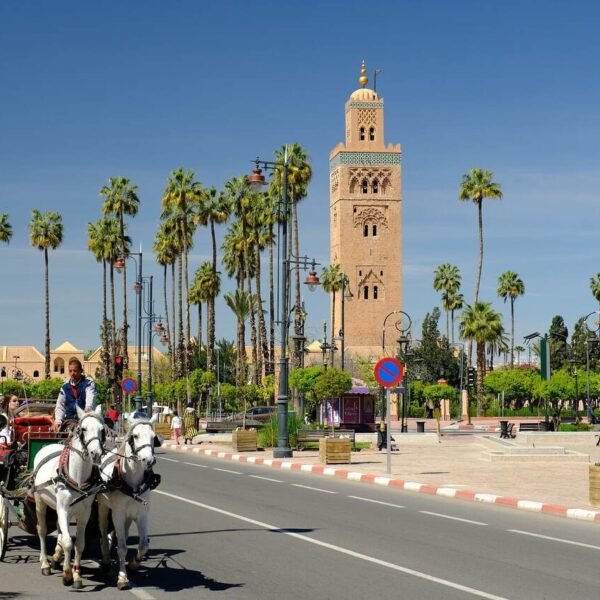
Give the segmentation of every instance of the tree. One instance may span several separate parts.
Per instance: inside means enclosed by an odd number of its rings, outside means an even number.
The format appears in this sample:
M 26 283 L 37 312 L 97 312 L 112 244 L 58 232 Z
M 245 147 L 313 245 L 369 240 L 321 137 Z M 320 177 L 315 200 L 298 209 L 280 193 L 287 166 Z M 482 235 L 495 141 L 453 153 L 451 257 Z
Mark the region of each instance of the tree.
M 516 272 L 508 271 L 502 273 L 498 279 L 498 296 L 502 298 L 505 301 L 510 298 L 511 312 L 511 334 L 510 357 L 510 365 L 512 369 L 514 366 L 514 303 L 518 296 L 522 296 L 525 292 L 525 287 L 523 282 Z
M 295 143 L 291 145 L 283 146 L 275 152 L 275 161 L 280 165 L 274 172 L 273 188 L 282 198 L 283 186 L 283 164 L 286 157 L 288 164 L 288 195 L 291 205 L 292 225 L 288 242 L 288 248 L 282 250 L 289 259 L 293 240 L 294 256 L 300 256 L 299 243 L 298 203 L 308 195 L 308 185 L 313 175 L 308 153 L 301 145 Z M 301 301 L 300 274 L 298 269 L 295 269 L 295 336 L 301 335 L 301 329 L 304 318 L 302 314 Z M 292 359 L 292 367 L 298 367 L 300 363 L 301 344 L 295 344 Z
M 592 294 L 600 306 L 600 273 L 597 273 L 594 277 L 590 278 L 590 287 Z
M 127 356 L 128 350 L 127 293 L 127 275 L 126 260 L 129 250 L 126 244 L 125 227 L 125 216 L 133 216 L 137 215 L 139 208 L 139 199 L 137 193 L 137 186 L 131 184 L 130 179 L 123 177 L 109 177 L 109 184 L 102 187 L 99 194 L 104 198 L 104 202 L 102 210 L 105 215 L 115 215 L 118 220 L 120 232 L 120 258 L 124 260 L 123 271 L 123 317 L 122 346 L 121 351 L 124 356 Z
M 45 378 L 50 379 L 50 310 L 49 287 L 49 259 L 48 250 L 58 248 L 62 242 L 63 238 L 63 227 L 61 215 L 57 212 L 48 212 L 42 213 L 35 208 L 32 212 L 32 219 L 29 225 L 31 245 L 44 252 L 45 272 Z
M 318 400 L 322 402 L 329 399 L 338 399 L 348 392 L 352 389 L 352 379 L 350 374 L 335 368 L 331 368 L 324 371 L 315 383 L 314 392 Z M 332 425 L 333 428 L 333 420 Z
M 435 291 L 442 292 L 442 297 L 444 308 L 446 312 L 446 337 L 450 341 L 449 326 L 449 312 L 452 310 L 450 301 L 457 293 L 460 288 L 461 277 L 459 268 L 449 263 L 444 263 L 435 270 L 434 275 L 433 287 Z
M 289 376 L 289 384 L 290 388 L 305 395 L 305 412 L 311 413 L 316 410 L 316 406 L 317 398 L 315 394 L 315 388 L 318 381 L 325 371 L 324 367 L 318 366 L 312 366 L 301 369 L 291 369 Z
M 540 380 L 540 376 L 538 372 L 533 370 L 515 369 L 508 370 L 498 370 L 487 373 L 484 379 L 484 388 L 485 392 L 495 395 L 499 393 L 504 393 L 505 404 L 508 406 L 514 403 L 516 408 L 521 408 L 525 402 L 532 399 L 535 387 Z
M 198 224 L 210 226 L 212 246 L 212 264 L 213 278 L 217 279 L 217 251 L 215 231 L 215 224 L 221 224 L 226 222 L 230 215 L 232 210 L 230 199 L 224 192 L 217 192 L 216 188 L 212 187 L 201 195 L 197 212 L 195 217 Z M 213 365 L 213 358 L 215 346 L 215 329 L 216 325 L 215 312 L 215 296 L 211 296 L 208 300 L 207 309 L 207 368 L 211 369 Z
M 345 276 L 341 269 L 339 264 L 335 264 L 324 268 L 321 277 L 321 283 L 324 291 L 332 294 L 331 311 L 331 338 L 329 358 L 329 363 L 332 368 L 334 365 L 335 331 L 335 319 L 336 293 L 342 288 L 343 280 Z
M 462 309 L 464 304 L 464 298 L 463 294 L 459 293 L 451 293 L 448 297 L 444 299 L 444 304 L 450 312 L 451 316 L 451 339 L 453 345 L 454 343 L 454 328 L 455 312 Z
M 11 225 L 8 220 L 8 214 L 4 213 L 5 214 L 0 214 L 0 242 L 4 243 L 9 244 L 13 234 Z
M 199 300 L 198 306 L 201 307 L 201 301 L 205 301 L 207 305 L 214 304 L 214 300 L 220 292 L 220 274 L 213 269 L 213 265 L 209 262 L 205 260 L 195 272 L 194 284 L 193 288 L 197 293 L 193 300 Z M 210 338 L 210 330 L 214 331 L 215 326 L 214 319 L 214 310 L 208 311 L 207 318 L 207 332 L 209 336 L 207 340 L 212 343 L 214 348 L 214 339 Z M 207 370 L 211 370 L 213 366 L 214 361 L 209 363 L 208 344 L 207 345 Z M 201 313 L 199 313 L 199 319 L 201 319 Z
M 460 186 L 459 199 L 462 201 L 471 201 L 476 204 L 478 212 L 479 242 L 479 259 L 474 299 L 474 307 L 478 302 L 479 291 L 483 260 L 484 249 L 483 234 L 483 223 L 482 212 L 484 199 L 501 199 L 503 195 L 499 184 L 492 181 L 493 175 L 491 171 L 482 169 L 471 169 L 470 173 L 464 175 Z
M 460 332 L 463 339 L 476 343 L 477 363 L 477 415 L 481 416 L 483 400 L 485 368 L 485 353 L 486 343 L 495 342 L 499 336 L 503 334 L 502 319 L 500 313 L 493 310 L 490 303 L 484 302 L 477 302 L 472 306 L 466 305 L 461 315 Z
M 565 324 L 562 316 L 556 315 L 552 320 L 549 331 L 550 349 L 550 362 L 551 372 L 559 369 L 568 367 L 570 355 L 568 345 L 568 329 Z
M 174 357 L 173 340 L 170 323 L 167 283 L 167 270 L 168 266 L 173 267 L 176 261 L 177 251 L 172 237 L 169 233 L 167 224 L 162 222 L 156 234 L 153 249 L 157 263 L 163 267 L 163 300 L 164 304 L 166 328 L 168 341 L 168 351 L 172 362 Z
M 514 347 L 514 350 L 517 354 L 517 366 L 520 366 L 520 357 L 521 353 L 525 352 L 526 348 L 521 345 L 519 345 Z
M 252 298 L 243 290 L 238 289 L 233 293 L 229 292 L 224 295 L 224 299 L 227 305 L 237 318 L 237 347 L 236 351 L 237 357 L 236 380 L 236 385 L 241 386 L 245 384 L 246 370 L 245 328 L 245 322 L 249 315 Z
M 182 264 L 180 267 L 179 286 L 180 324 L 178 345 L 183 366 L 183 374 L 187 374 L 189 363 L 187 348 L 191 339 L 189 299 L 188 253 L 192 245 L 193 223 L 195 216 L 195 209 L 199 203 L 203 191 L 200 182 L 194 180 L 194 171 L 180 168 L 175 170 L 169 175 L 167 185 L 162 197 L 163 216 L 171 216 L 177 223 L 177 231 L 179 235 Z M 182 316 L 183 306 L 183 290 L 181 281 L 182 277 L 185 285 L 185 341 L 183 337 L 183 320 Z

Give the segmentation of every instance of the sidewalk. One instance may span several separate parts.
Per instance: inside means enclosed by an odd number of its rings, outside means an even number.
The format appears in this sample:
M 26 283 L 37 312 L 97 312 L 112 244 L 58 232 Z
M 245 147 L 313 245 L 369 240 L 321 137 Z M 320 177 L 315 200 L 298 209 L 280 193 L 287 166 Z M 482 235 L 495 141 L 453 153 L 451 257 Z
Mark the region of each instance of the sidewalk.
M 590 506 L 588 498 L 588 463 L 600 462 L 600 447 L 595 446 L 595 438 L 582 437 L 566 442 L 549 443 L 590 457 L 588 462 L 585 456 L 577 455 L 576 461 L 558 460 L 552 456 L 535 458 L 536 462 L 516 458 L 517 462 L 491 462 L 484 458 L 484 453 L 494 449 L 503 450 L 497 433 L 487 433 L 483 430 L 481 434 L 465 435 L 443 435 L 439 444 L 434 434 L 409 434 L 403 438 L 403 434 L 394 432 L 398 451 L 392 453 L 391 474 L 387 474 L 387 453 L 376 449 L 366 449 L 352 453 L 351 464 L 328 466 L 320 464 L 317 450 L 294 451 L 292 459 L 272 460 L 272 450 L 235 454 L 227 442 L 227 434 L 205 434 L 195 438 L 196 444 L 176 447 L 171 440 L 165 441 L 163 447 L 176 451 L 200 453 L 227 459 L 345 478 L 426 493 L 477 501 L 496 503 L 536 512 L 547 512 L 571 518 L 600 522 L 600 507 Z M 512 442 L 518 449 L 527 447 L 525 435 L 521 434 Z

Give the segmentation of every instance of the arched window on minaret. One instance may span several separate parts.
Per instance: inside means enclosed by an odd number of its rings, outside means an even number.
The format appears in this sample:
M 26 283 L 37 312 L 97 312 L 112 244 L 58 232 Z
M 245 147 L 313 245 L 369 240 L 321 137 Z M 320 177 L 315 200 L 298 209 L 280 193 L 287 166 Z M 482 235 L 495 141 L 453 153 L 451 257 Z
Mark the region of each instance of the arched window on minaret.
M 364 127 L 360 127 L 359 132 L 359 137 L 360 141 L 364 141 L 365 139 L 365 129 Z
M 375 141 L 375 128 L 373 127 L 372 126 L 369 130 L 369 140 L 371 141 Z
M 365 224 L 363 228 L 363 235 L 364 237 L 368 237 L 368 228 L 369 230 L 368 224 Z
M 377 226 L 378 225 L 374 224 L 372 226 L 372 233 L 373 237 L 376 237 L 377 235 Z
M 369 185 L 368 186 L 368 181 L 365 177 L 362 182 L 362 192 L 363 194 L 367 194 Z
M 378 286 L 374 286 L 373 289 L 373 299 L 376 300 L 378 299 Z
M 378 179 L 374 179 L 372 183 L 372 191 L 374 194 L 378 194 L 379 190 L 379 183 Z
M 363 291 L 363 298 L 366 300 L 370 299 L 369 298 L 369 286 L 364 286 Z

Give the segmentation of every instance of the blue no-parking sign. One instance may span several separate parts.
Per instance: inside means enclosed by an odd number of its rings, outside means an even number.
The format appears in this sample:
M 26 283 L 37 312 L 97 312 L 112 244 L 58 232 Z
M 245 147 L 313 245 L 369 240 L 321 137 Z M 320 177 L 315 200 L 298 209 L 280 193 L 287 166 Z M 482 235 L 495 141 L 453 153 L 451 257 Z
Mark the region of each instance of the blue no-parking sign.
M 136 392 L 138 388 L 136 380 L 132 378 L 126 378 L 122 380 L 121 386 L 123 391 L 130 394 L 131 393 Z
M 378 361 L 374 368 L 374 375 L 378 383 L 384 387 L 390 388 L 396 386 L 402 381 L 404 370 L 403 365 L 396 358 L 390 357 L 385 357 Z

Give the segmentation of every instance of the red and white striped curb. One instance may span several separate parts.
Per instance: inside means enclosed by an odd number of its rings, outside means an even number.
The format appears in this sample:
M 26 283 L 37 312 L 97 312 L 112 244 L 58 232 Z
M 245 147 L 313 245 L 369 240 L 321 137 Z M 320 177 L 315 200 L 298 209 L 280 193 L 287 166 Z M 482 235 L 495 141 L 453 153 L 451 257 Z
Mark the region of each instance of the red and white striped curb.
M 583 509 L 569 508 L 557 505 L 528 500 L 521 500 L 514 498 L 447 487 L 439 487 L 432 485 L 392 478 L 385 476 L 359 472 L 313 464 L 294 463 L 286 460 L 265 458 L 191 446 L 180 446 L 163 444 L 163 447 L 177 451 L 204 455 L 216 458 L 267 466 L 284 470 L 299 471 L 312 473 L 355 481 L 363 482 L 415 492 L 492 504 L 497 504 L 531 512 L 540 512 L 585 521 L 600 522 L 600 512 Z

